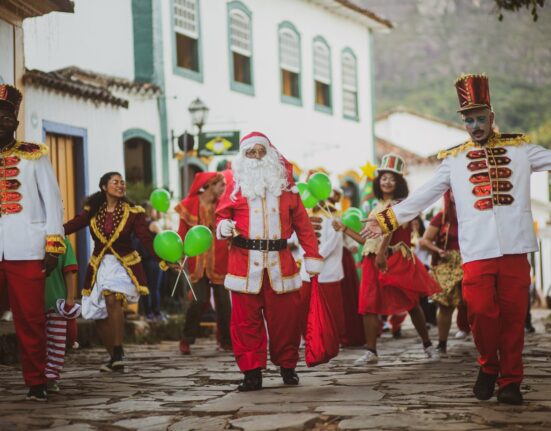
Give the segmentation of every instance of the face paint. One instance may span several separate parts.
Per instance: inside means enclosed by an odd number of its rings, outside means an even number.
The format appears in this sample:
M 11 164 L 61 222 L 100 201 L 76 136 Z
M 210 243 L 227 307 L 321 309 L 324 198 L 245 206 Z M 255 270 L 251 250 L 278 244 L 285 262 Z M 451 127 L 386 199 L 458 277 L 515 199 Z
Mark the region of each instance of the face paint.
M 479 142 L 485 142 L 492 132 L 493 114 L 491 111 L 485 108 L 480 109 L 474 109 L 463 113 L 463 120 L 466 130 L 474 141 Z

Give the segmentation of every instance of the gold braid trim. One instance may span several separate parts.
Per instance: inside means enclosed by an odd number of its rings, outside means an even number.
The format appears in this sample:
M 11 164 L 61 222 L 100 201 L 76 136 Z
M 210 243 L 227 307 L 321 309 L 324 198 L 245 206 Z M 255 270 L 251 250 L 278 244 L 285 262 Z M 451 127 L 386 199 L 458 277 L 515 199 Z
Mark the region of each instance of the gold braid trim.
M 46 253 L 59 254 L 64 254 L 66 251 L 66 247 L 63 236 L 59 235 L 46 235 L 46 244 L 45 249 Z
M 21 158 L 29 160 L 36 160 L 48 154 L 49 150 L 47 145 L 36 143 L 26 142 L 20 141 L 16 141 L 14 145 L 11 145 L 7 148 L 0 152 L 1 156 L 15 155 Z
M 142 261 L 139 252 L 135 251 L 123 257 L 122 257 L 113 249 L 112 245 L 119 237 L 127 222 L 130 213 L 140 213 L 145 212 L 143 208 L 139 206 L 131 207 L 129 204 L 125 203 L 121 220 L 115 231 L 108 241 L 99 229 L 96 222 L 96 217 L 94 216 L 90 222 L 90 226 L 95 235 L 96 235 L 105 246 L 97 256 L 92 256 L 89 263 L 95 268 L 91 283 L 92 287 L 94 285 L 97 273 L 97 269 L 103 257 L 108 250 L 114 255 L 124 268 L 128 274 L 140 295 L 148 295 L 150 290 L 145 286 L 141 286 L 139 282 L 130 267 Z
M 509 146 L 520 146 L 531 142 L 531 139 L 529 135 L 520 134 L 513 136 L 503 136 L 497 132 L 494 136 L 489 139 L 487 144 L 481 145 L 471 140 L 468 141 L 460 145 L 447 150 L 444 150 L 438 153 L 437 158 L 440 160 L 450 156 L 454 157 L 470 148 L 489 148 Z
M 388 234 L 398 229 L 399 225 L 395 213 L 391 207 L 375 214 L 375 216 L 377 221 L 382 230 L 382 234 Z
M 83 296 L 90 296 L 91 292 L 91 289 L 82 289 L 81 294 Z
M 170 268 L 169 267 L 166 261 L 162 260 L 159 262 L 159 266 L 162 271 L 166 271 Z
M 128 303 L 128 301 L 126 295 L 120 292 L 115 292 L 105 289 L 107 290 L 102 291 L 102 295 L 105 297 L 109 296 L 113 294 L 115 295 L 116 300 L 121 302 L 121 305 L 125 308 L 127 307 Z
M 129 211 L 132 213 L 136 214 L 145 213 L 145 209 L 142 207 L 138 205 L 132 206 L 129 205 Z
M 107 250 L 111 250 L 116 257 L 121 260 L 120 256 L 116 255 L 112 248 L 112 244 L 117 240 L 125 226 L 129 216 L 129 205 L 125 203 L 121 220 L 115 231 L 108 241 L 99 229 L 96 222 L 96 217 L 95 214 L 90 223 L 90 227 L 91 229 L 101 242 L 105 244 L 105 247 L 101 251 L 96 257 L 96 266 L 102 260 Z M 94 286 L 97 273 L 97 267 L 96 267 L 91 281 L 91 285 Z M 137 287 L 139 283 L 135 283 Z
M 111 248 L 111 250 L 112 254 L 116 257 L 124 268 L 131 279 L 133 283 L 137 289 L 139 294 L 142 295 L 148 295 L 149 291 L 147 287 L 145 286 L 140 286 L 139 282 L 131 269 L 130 270 L 129 264 L 124 261 L 125 258 L 122 258 L 115 250 Z
M 131 266 L 141 262 L 142 261 L 141 257 L 137 251 L 133 251 L 133 252 L 121 258 L 121 260 L 124 265 Z

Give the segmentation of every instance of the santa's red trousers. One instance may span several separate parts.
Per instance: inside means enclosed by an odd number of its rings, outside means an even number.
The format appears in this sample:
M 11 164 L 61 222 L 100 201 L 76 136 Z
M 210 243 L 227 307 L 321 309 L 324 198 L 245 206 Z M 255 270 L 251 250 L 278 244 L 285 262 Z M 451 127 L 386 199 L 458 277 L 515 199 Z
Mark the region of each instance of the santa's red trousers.
M 269 336 L 269 347 L 271 363 L 286 368 L 295 368 L 298 361 L 302 320 L 300 310 L 301 305 L 299 291 L 278 294 L 271 288 L 268 275 L 265 270 L 260 294 L 249 294 L 232 291 L 231 334 L 233 349 L 237 364 L 242 372 L 258 368 L 266 368 L 267 362 L 267 342 L 266 325 Z
M 485 373 L 499 375 L 498 383 L 501 388 L 513 382 L 520 383 L 523 377 L 522 353 L 524 344 L 524 325 L 528 304 L 528 291 L 530 283 L 530 266 L 525 253 L 469 262 L 463 265 L 464 272 L 463 283 L 463 298 L 466 303 L 469 321 L 477 349 L 480 355 L 478 361 Z
M 341 285 L 341 281 L 331 282 L 319 283 L 319 287 L 323 300 L 326 301 L 332 314 L 333 320 L 337 326 L 337 332 L 339 336 L 339 341 L 341 345 L 346 338 L 346 332 L 343 301 Z M 302 335 L 305 336 L 311 293 L 312 283 L 303 281 L 303 284 L 300 290 L 302 323 Z
M 21 365 L 24 379 L 27 387 L 46 383 L 45 373 L 46 359 L 46 317 L 44 305 L 45 274 L 42 270 L 43 262 L 38 260 L 24 261 L 5 261 L 0 261 L 0 290 L 8 289 L 10 307 L 12 311 L 15 329 L 19 344 Z

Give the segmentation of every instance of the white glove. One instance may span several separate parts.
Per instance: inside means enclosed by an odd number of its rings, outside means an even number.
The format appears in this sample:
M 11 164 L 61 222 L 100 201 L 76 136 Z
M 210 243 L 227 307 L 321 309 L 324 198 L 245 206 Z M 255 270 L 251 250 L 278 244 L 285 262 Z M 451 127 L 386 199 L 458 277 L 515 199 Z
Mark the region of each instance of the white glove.
M 218 231 L 221 236 L 225 238 L 228 238 L 233 236 L 233 232 L 235 228 L 235 223 L 233 220 L 225 219 L 220 222 L 218 226 Z

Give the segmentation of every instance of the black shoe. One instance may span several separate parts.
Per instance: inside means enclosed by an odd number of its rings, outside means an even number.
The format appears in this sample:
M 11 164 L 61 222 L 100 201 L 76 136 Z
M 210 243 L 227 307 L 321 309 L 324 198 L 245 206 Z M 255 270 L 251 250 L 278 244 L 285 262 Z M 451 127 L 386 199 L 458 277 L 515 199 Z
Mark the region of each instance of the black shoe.
M 506 386 L 498 390 L 497 399 L 499 403 L 509 404 L 514 405 L 521 405 L 523 402 L 523 398 L 522 394 L 520 390 L 520 383 L 511 383 Z
M 122 346 L 114 346 L 113 349 L 113 356 L 111 362 L 111 367 L 113 371 L 124 371 L 124 354 Z
M 243 392 L 254 391 L 262 389 L 262 375 L 261 370 L 262 369 L 258 368 L 253 370 L 245 371 L 244 379 L 238 386 L 238 391 Z
M 42 402 L 47 401 L 47 394 L 45 385 L 38 385 L 34 386 L 31 386 L 28 393 L 25 400 L 29 400 Z
M 482 368 L 480 368 L 476 383 L 473 388 L 473 392 L 475 396 L 478 400 L 489 400 L 493 396 L 495 388 L 495 384 L 497 379 L 497 375 L 492 374 L 488 374 L 482 371 Z
M 401 338 L 402 336 L 401 329 L 397 329 L 397 330 L 392 332 L 392 337 L 395 339 Z
M 299 383 L 299 377 L 296 372 L 294 368 L 287 368 L 281 367 L 280 369 L 280 373 L 283 379 L 284 384 L 289 385 L 298 385 Z

